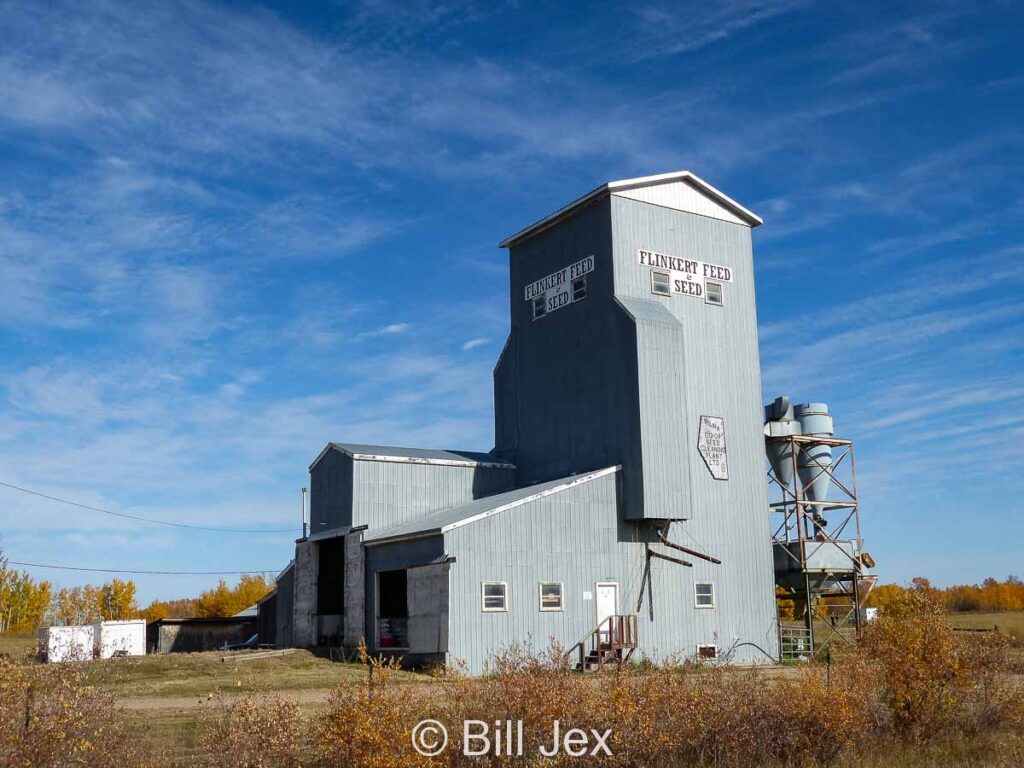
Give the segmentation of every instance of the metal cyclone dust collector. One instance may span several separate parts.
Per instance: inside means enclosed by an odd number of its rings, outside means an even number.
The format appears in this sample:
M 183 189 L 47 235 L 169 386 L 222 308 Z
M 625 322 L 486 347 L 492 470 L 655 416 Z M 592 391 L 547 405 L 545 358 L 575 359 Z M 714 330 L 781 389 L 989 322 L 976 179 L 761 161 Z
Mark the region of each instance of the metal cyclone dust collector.
M 805 499 L 815 502 L 823 502 L 827 498 L 831 482 L 830 470 L 833 460 L 831 445 L 809 442 L 801 445 L 797 460 L 797 472 Z M 833 419 L 829 413 L 828 405 L 824 403 L 806 403 L 794 406 L 794 414 L 801 426 L 801 431 L 804 436 L 831 438 L 834 434 Z M 823 527 L 822 510 L 820 504 L 811 504 L 807 510 L 812 515 L 816 526 Z
M 782 488 L 787 489 L 791 488 L 794 477 L 794 461 L 790 441 L 776 438 L 784 438 L 801 434 L 801 424 L 796 419 L 789 397 L 781 396 L 765 407 L 766 453 L 776 479 Z

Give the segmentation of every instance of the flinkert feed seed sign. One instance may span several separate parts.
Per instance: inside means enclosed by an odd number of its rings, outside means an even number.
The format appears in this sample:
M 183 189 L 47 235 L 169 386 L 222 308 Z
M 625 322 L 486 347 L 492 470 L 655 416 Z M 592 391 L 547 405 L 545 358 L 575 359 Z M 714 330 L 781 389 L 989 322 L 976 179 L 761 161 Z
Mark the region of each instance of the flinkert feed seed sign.
M 724 425 L 724 419 L 720 417 L 707 416 L 701 415 L 698 437 L 698 450 L 713 477 L 718 480 L 728 480 L 728 469 Z
M 667 272 L 670 276 L 671 293 L 693 296 L 700 298 L 704 297 L 706 280 L 722 283 L 732 282 L 732 273 L 731 268 L 704 262 L 667 255 L 643 249 L 638 249 L 638 264 L 657 270 Z
M 573 281 L 586 275 L 594 270 L 595 256 L 591 255 L 554 273 L 546 276 L 526 286 L 525 291 L 525 301 L 532 302 L 543 299 L 543 310 L 534 312 L 535 318 L 567 306 L 573 301 Z

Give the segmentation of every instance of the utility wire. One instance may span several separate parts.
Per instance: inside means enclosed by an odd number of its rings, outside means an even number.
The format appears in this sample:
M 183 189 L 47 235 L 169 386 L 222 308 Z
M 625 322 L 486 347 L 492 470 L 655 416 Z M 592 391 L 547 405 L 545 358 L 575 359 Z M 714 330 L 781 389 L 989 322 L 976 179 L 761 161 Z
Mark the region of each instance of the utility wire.
M 155 524 L 187 529 L 229 533 L 250 534 L 275 533 L 288 533 L 295 532 L 295 528 L 281 529 L 233 529 L 203 526 L 172 522 L 103 509 L 64 499 L 0 481 L 1 486 L 35 496 L 68 505 L 117 517 Z
M 274 574 L 276 570 L 220 571 L 174 571 L 140 570 L 111 569 L 67 566 L 59 565 L 33 563 L 7 560 L 7 564 L 28 567 L 44 568 L 75 571 L 144 575 L 251 575 Z

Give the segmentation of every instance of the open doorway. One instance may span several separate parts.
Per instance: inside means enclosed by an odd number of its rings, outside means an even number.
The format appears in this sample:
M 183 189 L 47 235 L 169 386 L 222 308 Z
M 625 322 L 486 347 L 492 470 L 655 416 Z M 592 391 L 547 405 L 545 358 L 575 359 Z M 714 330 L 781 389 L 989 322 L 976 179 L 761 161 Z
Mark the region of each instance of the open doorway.
M 408 613 L 407 570 L 377 571 L 377 609 L 376 614 L 377 644 L 378 650 L 408 649 Z
M 345 563 L 344 559 L 345 547 L 343 537 L 336 537 L 317 542 L 318 566 L 316 592 L 317 640 L 319 644 L 334 645 L 340 643 L 343 624 L 344 604 L 344 577 Z

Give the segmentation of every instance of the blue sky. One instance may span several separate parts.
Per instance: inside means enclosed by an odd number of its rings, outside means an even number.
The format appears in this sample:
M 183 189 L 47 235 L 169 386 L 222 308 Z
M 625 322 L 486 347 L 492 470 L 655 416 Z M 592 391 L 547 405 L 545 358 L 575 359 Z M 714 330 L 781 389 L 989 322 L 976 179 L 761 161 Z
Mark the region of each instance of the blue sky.
M 277 528 L 296 523 L 308 463 L 329 439 L 488 450 L 492 443 L 491 369 L 507 330 L 506 260 L 496 241 L 605 180 L 689 168 L 765 218 L 755 237 L 764 390 L 831 402 L 840 432 L 857 440 L 865 538 L 886 581 L 922 574 L 944 584 L 1024 572 L 1024 240 L 1024 66 L 1018 51 L 1024 11 L 1014 3 L 844 4 L 773 0 L 716 3 L 438 4 L 381 0 L 348 4 L 98 2 L 0 4 L 0 479 L 95 506 L 204 525 Z M 292 555 L 291 536 L 189 533 L 111 518 L 0 489 L 1 544 L 11 559 L 86 566 L 167 569 L 279 569 Z M 210 577 L 138 577 L 141 598 L 188 595 L 216 580 Z M 35 574 L 69 586 L 89 577 L 38 570 Z

